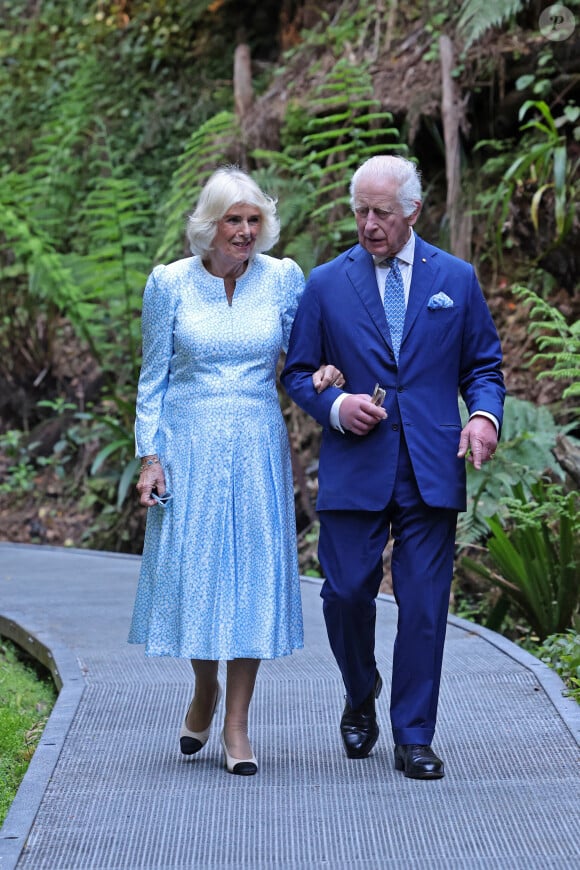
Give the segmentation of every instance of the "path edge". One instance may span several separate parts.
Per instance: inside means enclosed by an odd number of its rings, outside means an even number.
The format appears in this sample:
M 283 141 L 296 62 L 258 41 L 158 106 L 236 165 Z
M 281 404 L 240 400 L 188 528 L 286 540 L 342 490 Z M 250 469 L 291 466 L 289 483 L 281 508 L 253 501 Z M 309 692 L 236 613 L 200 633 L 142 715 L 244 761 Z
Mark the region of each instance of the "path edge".
M 50 671 L 58 691 L 58 696 L 25 774 L 0 830 L 0 870 L 15 870 L 28 838 L 41 803 L 43 799 L 85 689 L 85 682 L 79 661 L 71 650 L 58 640 L 44 632 L 27 629 L 25 614 L 0 614 L 0 636 L 10 640 L 44 665 Z

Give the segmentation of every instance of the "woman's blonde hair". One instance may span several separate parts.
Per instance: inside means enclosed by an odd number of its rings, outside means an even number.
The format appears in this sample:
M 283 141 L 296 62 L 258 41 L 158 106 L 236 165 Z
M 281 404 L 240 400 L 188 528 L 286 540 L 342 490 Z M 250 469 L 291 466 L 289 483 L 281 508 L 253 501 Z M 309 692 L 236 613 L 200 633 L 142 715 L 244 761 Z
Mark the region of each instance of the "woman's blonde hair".
M 276 200 L 264 193 L 248 174 L 236 166 L 224 166 L 214 172 L 203 187 L 195 209 L 188 219 L 186 234 L 192 253 L 203 256 L 211 250 L 217 223 L 233 205 L 240 204 L 254 206 L 259 210 L 262 218 L 254 250 L 258 253 L 268 250 L 277 243 L 280 232 L 280 224 L 276 207 Z

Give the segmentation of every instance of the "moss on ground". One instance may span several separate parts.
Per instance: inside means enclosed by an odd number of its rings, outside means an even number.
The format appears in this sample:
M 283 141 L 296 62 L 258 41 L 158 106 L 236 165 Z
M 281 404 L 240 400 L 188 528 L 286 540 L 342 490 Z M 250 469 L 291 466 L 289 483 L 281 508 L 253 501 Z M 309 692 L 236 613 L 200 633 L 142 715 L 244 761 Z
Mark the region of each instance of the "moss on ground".
M 56 688 L 49 673 L 8 640 L 0 637 L 0 825 L 4 821 L 40 738 L 57 696 Z

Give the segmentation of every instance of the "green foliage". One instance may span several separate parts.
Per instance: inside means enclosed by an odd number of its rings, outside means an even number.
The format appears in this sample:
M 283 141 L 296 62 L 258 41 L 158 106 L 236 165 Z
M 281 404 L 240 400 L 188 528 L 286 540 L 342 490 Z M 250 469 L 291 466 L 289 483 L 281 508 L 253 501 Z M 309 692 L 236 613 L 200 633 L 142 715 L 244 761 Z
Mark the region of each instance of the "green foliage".
M 73 80 L 71 88 L 57 99 L 47 119 L 49 132 L 39 137 L 36 151 L 23 172 L 7 172 L 0 180 L 0 230 L 4 235 L 1 275 L 7 298 L 11 296 L 10 280 L 26 277 L 29 298 L 24 307 L 37 308 L 39 303 L 50 311 L 59 310 L 71 320 L 80 339 L 87 343 L 99 364 L 112 380 L 133 379 L 138 360 L 135 316 L 140 307 L 140 295 L 149 259 L 146 255 L 146 231 L 151 219 L 148 199 L 137 182 L 127 178 L 116 163 L 104 122 L 94 114 L 93 93 L 88 83 L 93 66 L 90 62 Z M 85 162 L 90 160 L 91 172 L 87 172 Z
M 5 639 L 0 638 L 0 826 L 4 820 L 30 761 L 56 697 L 56 691 L 51 679 L 44 676 L 40 680 L 36 671 L 27 664 L 18 648 Z
M 79 60 L 78 43 L 83 3 L 68 4 L 64 6 L 56 0 L 36 4 L 34 10 L 26 0 L 5 0 L 2 4 L 2 23 L 0 27 L 0 111 L 3 129 L 0 138 L 0 166 L 7 164 L 17 169 L 22 167 L 32 150 L 41 124 L 51 103 L 67 90 Z
M 146 225 L 149 215 L 147 199 L 134 182 L 120 177 L 113 167 L 104 160 L 101 165 L 106 170 L 96 176 L 94 185 L 78 215 L 77 231 L 78 247 L 85 239 L 88 250 L 84 252 L 59 253 L 48 236 L 10 208 L 0 211 L 6 237 L 11 249 L 12 264 L 3 271 L 13 278 L 27 272 L 28 282 L 28 300 L 23 304 L 31 311 L 38 305 L 62 312 L 72 324 L 80 341 L 88 347 L 103 376 L 105 387 L 118 414 L 116 426 L 123 428 L 123 447 L 118 432 L 113 433 L 117 451 L 121 451 L 126 469 L 133 461 L 129 448 L 133 440 L 134 393 L 140 361 L 139 342 L 139 313 L 148 260 L 144 251 L 145 242 L 140 230 Z M 5 485 L 13 487 L 17 478 L 30 489 L 32 465 L 20 462 Z M 121 477 L 119 498 L 127 492 L 126 478 Z M 5 328 L 9 331 L 13 322 L 6 319 Z M 22 175 L 18 182 L 29 181 Z M 106 434 L 112 430 L 105 427 L 102 431 Z
M 46 400 L 37 404 L 51 410 L 53 418 L 61 417 L 62 423 L 62 435 L 54 446 L 52 456 L 46 460 L 41 457 L 33 460 L 35 464 L 50 464 L 57 478 L 68 483 L 75 491 L 79 499 L 87 499 L 93 505 L 99 503 L 103 508 L 113 503 L 120 510 L 129 495 L 139 463 L 135 455 L 133 427 L 135 396 L 131 386 L 128 399 L 119 389 L 113 396 L 103 398 L 97 411 L 91 407 L 85 411 L 78 411 L 75 405 L 67 402 Z M 89 481 L 83 481 L 83 475 L 87 465 L 90 476 Z M 32 450 L 35 445 L 29 445 L 28 450 Z
M 170 190 L 161 210 L 164 219 L 165 231 L 155 259 L 159 262 L 164 262 L 184 255 L 184 234 L 187 212 L 195 203 L 207 178 L 220 163 L 236 162 L 236 155 L 232 155 L 235 143 L 239 142 L 240 132 L 235 116 L 231 112 L 223 111 L 212 117 L 191 134 L 183 152 L 179 157 L 177 169 L 173 173 Z
M 304 181 L 316 190 L 318 203 L 311 217 L 324 225 L 328 219 L 332 220 L 337 205 L 348 206 L 348 194 L 344 191 L 345 179 L 356 166 L 375 153 L 406 150 L 398 141 L 399 130 L 384 125 L 392 121 L 392 114 L 380 110 L 380 102 L 372 97 L 372 84 L 369 74 L 341 59 L 323 83 L 316 87 L 310 101 L 310 115 L 303 140 Z M 341 234 L 340 224 L 334 226 L 334 233 Z M 348 229 L 352 230 L 350 219 Z
M 284 253 L 297 259 L 305 270 L 336 253 L 347 244 L 352 244 L 355 225 L 349 204 L 348 183 L 356 167 L 373 154 L 391 151 L 406 152 L 406 146 L 399 141 L 399 130 L 390 125 L 393 115 L 381 110 L 380 102 L 374 98 L 370 74 L 364 65 L 356 66 L 342 57 L 304 100 L 290 103 L 283 135 L 283 147 L 280 153 L 256 149 L 252 155 L 259 167 L 256 177 L 263 183 L 284 190 L 281 205 Z M 296 130 L 306 131 L 304 135 L 297 137 Z M 304 258 L 305 249 L 312 256 Z
M 549 102 L 549 96 L 554 86 L 554 81 L 561 72 L 561 68 L 554 54 L 553 43 L 548 43 L 536 54 L 535 71 L 530 73 L 525 73 L 516 80 L 516 90 L 522 92 L 531 92 L 534 99 L 542 99 Z M 572 102 L 565 104 L 560 123 L 564 123 L 563 117 L 574 123 L 577 118 L 577 111 Z
M 557 238 L 562 238 L 570 227 L 574 212 L 574 203 L 570 204 L 570 181 L 577 168 L 577 163 L 569 167 L 565 137 L 559 131 L 560 126 L 568 121 L 568 116 L 564 115 L 559 119 L 554 119 L 548 105 L 543 101 L 527 100 L 520 109 L 519 118 L 521 122 L 530 109 L 535 109 L 541 116 L 521 125 L 522 132 L 530 130 L 540 134 L 541 141 L 533 145 L 528 154 L 518 157 L 504 176 L 506 183 L 519 182 L 529 173 L 538 186 L 531 203 L 531 216 L 534 227 L 538 232 L 539 224 L 539 208 L 545 192 L 550 188 L 554 190 Z
M 108 466 L 107 474 L 104 479 L 104 499 L 105 503 L 109 500 L 108 489 L 113 487 L 115 491 L 116 508 L 120 510 L 128 496 L 134 481 L 140 462 L 135 456 L 135 446 L 133 429 L 134 409 L 134 398 L 132 393 L 130 401 L 118 395 L 113 396 L 111 412 L 103 414 L 88 413 L 86 418 L 93 431 L 97 432 L 102 446 L 92 462 L 90 472 L 92 476 L 103 474 L 103 466 Z M 116 461 L 111 464 L 113 457 Z M 106 486 L 107 481 L 111 486 Z
M 41 224 L 37 226 L 26 214 L 26 205 L 29 197 L 33 195 L 34 181 L 30 176 L 10 173 L 0 178 L 0 229 L 4 242 L 1 247 L 0 274 L 2 281 L 2 315 L 6 312 L 5 305 L 10 301 L 9 282 L 22 277 L 26 278 L 31 299 L 44 300 L 54 295 L 57 306 L 63 300 L 68 288 L 72 286 L 72 280 L 50 236 Z
M 539 479 L 527 489 L 521 482 L 512 486 L 512 497 L 503 500 L 508 512 L 508 519 L 503 521 L 498 514 L 485 518 L 491 532 L 487 544 L 487 550 L 495 570 L 468 557 L 462 558 L 463 565 L 496 585 L 523 613 L 539 639 L 544 640 L 547 636 L 568 629 L 578 608 L 580 590 L 580 492 L 565 493 L 561 485 L 547 483 Z
M 499 509 L 502 516 L 506 511 L 501 505 L 501 500 L 510 493 L 513 486 L 519 481 L 529 486 L 547 471 L 555 478 L 563 478 L 563 472 L 551 452 L 555 446 L 558 430 L 551 412 L 544 406 L 536 406 L 530 402 L 507 396 L 505 404 L 501 439 L 497 448 L 494 461 L 486 464 L 478 471 L 467 463 L 467 511 L 458 517 L 458 547 L 461 548 L 485 537 L 488 532 L 485 518 Z M 462 402 L 462 420 L 467 421 L 467 412 Z
M 18 345 L 10 336 L 16 326 L 36 322 L 41 311 L 51 323 L 60 315 L 73 325 L 80 346 L 86 347 L 101 373 L 104 386 L 117 410 L 131 406 L 131 412 L 119 415 L 118 422 L 124 427 L 126 445 L 131 441 L 135 391 L 140 361 L 139 316 L 142 290 L 150 264 L 151 211 L 148 196 L 136 179 L 129 178 L 116 162 L 105 122 L 93 112 L 93 90 L 89 85 L 91 62 L 72 81 L 70 89 L 56 100 L 54 118 L 49 111 L 47 134 L 41 135 L 25 170 L 0 175 L 0 276 L 2 280 L 0 346 Z M 35 464 L 29 459 L 13 468 L 4 486 L 29 488 Z M 58 456 L 53 457 L 57 469 L 63 468 Z M 49 359 L 55 354 L 49 347 Z M 16 312 L 13 300 L 18 299 Z
M 569 694 L 580 704 L 580 635 L 576 629 L 570 629 L 564 633 L 551 635 L 546 638 L 536 654 L 542 661 L 554 669 L 560 676 L 568 687 Z
M 423 60 L 439 64 L 440 62 L 440 37 L 444 31 L 451 15 L 452 11 L 448 6 L 446 11 L 435 11 L 429 16 L 429 20 L 425 24 L 425 31 L 431 36 L 430 45 L 423 56 Z
M 98 176 L 79 215 L 83 233 L 87 237 L 88 249 L 83 255 L 74 253 L 63 258 L 74 281 L 68 287 L 68 297 L 65 301 L 65 308 L 80 337 L 88 344 L 95 359 L 112 384 L 134 383 L 139 364 L 139 318 L 142 291 L 150 262 L 145 250 L 145 240 L 142 232 L 150 213 L 147 200 L 135 181 L 123 178 L 109 165 L 110 172 Z
M 517 285 L 512 288 L 514 295 L 530 305 L 530 331 L 535 337 L 540 351 L 532 359 L 531 363 L 540 362 L 545 363 L 545 369 L 538 374 L 538 378 L 562 379 L 571 382 L 563 391 L 562 398 L 566 399 L 580 396 L 580 321 L 568 324 L 562 313 L 527 287 Z
M 457 26 L 459 34 L 465 41 L 466 48 L 481 37 L 492 27 L 498 26 L 508 19 L 516 15 L 529 4 L 529 0 L 464 0 Z
M 341 4 L 332 16 L 325 8 L 320 8 L 320 24 L 310 31 L 303 31 L 302 38 L 307 42 L 310 49 L 320 47 L 326 51 L 330 49 L 337 59 L 350 50 L 364 35 L 367 27 L 376 15 L 376 5 L 373 0 L 359 0 L 359 2 Z M 288 63 L 300 49 L 295 47 L 286 52 L 284 60 Z
M 38 472 L 37 461 L 32 457 L 32 452 L 37 445 L 28 443 L 22 431 L 11 429 L 0 435 L 0 449 L 8 459 L 8 465 L 0 486 L 0 493 L 19 495 L 33 490 L 35 486 L 35 477 Z
M 530 215 L 535 231 L 539 232 L 541 208 L 547 191 L 553 192 L 555 228 L 554 245 L 560 243 L 571 229 L 574 217 L 579 161 L 572 161 L 568 156 L 567 140 L 561 129 L 567 124 L 575 123 L 576 118 L 575 107 L 570 104 L 561 116 L 554 118 L 548 105 L 542 100 L 526 100 L 519 110 L 520 123 L 532 109 L 537 114 L 531 120 L 521 124 L 520 129 L 523 134 L 519 144 L 517 157 L 513 159 L 506 143 L 500 143 L 487 140 L 479 142 L 476 149 L 488 147 L 501 152 L 501 157 L 494 156 L 487 160 L 482 169 L 483 174 L 493 178 L 499 169 L 502 173 L 498 184 L 491 194 L 484 194 L 479 198 L 483 206 L 489 210 L 489 225 L 494 231 L 498 253 L 502 251 L 502 232 L 515 192 L 531 186 L 534 190 L 530 205 Z

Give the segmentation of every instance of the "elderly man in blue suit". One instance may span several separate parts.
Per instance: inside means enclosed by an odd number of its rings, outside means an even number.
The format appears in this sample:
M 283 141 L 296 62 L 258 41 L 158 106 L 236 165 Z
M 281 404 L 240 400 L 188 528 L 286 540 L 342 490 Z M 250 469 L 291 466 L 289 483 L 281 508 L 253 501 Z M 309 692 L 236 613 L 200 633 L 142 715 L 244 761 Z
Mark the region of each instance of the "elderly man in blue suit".
M 413 230 L 422 206 L 420 175 L 413 162 L 396 156 L 374 156 L 354 173 L 350 190 L 359 244 L 311 272 L 295 319 L 282 380 L 289 395 L 323 426 L 317 507 L 320 521 L 319 558 L 325 579 L 321 592 L 329 641 L 346 687 L 346 702 L 339 727 L 348 758 L 368 757 L 379 735 L 375 703 L 383 684 L 375 660 L 375 601 L 382 578 L 382 555 L 390 534 L 393 538 L 392 583 L 398 610 L 397 634 L 394 646 L 390 712 L 396 769 L 415 779 L 435 779 L 444 776 L 444 765 L 431 748 L 435 727 L 449 597 L 453 569 L 457 513 L 466 508 L 465 459 L 478 468 L 494 456 L 501 425 L 505 392 L 500 342 L 473 267 L 424 241 Z M 343 391 L 332 387 L 319 394 L 312 385 L 312 373 L 327 359 L 340 369 L 347 380 Z M 462 429 L 457 394 L 465 400 L 470 418 Z

